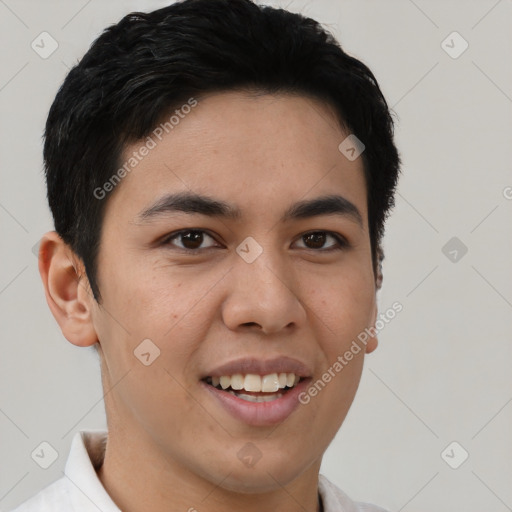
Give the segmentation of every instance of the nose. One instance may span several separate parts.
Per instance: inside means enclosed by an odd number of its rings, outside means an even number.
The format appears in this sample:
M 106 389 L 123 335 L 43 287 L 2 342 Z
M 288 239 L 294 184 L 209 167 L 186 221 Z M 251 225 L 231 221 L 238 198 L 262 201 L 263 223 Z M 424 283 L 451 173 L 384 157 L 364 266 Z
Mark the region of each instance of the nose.
M 297 277 L 293 275 L 293 271 L 263 253 L 253 263 L 248 263 L 240 259 L 229 274 L 228 295 L 222 306 L 222 315 L 225 325 L 233 331 L 254 330 L 268 335 L 291 330 L 303 325 L 306 320 L 306 312 L 298 296 L 299 288 Z

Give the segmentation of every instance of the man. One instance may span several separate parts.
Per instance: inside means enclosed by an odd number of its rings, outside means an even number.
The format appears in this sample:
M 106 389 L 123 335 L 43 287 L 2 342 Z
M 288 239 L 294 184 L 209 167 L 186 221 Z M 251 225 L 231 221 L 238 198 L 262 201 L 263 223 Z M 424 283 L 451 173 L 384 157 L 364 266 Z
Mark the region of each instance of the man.
M 46 126 L 44 154 L 49 200 L 56 228 L 42 237 L 39 266 L 49 306 L 67 340 L 80 347 L 95 346 L 100 354 L 108 430 L 76 433 L 63 477 L 15 510 L 19 511 L 232 511 L 378 511 L 384 509 L 354 502 L 319 473 L 322 457 L 346 416 L 358 386 L 365 354 L 375 350 L 376 292 L 380 286 L 381 240 L 399 174 L 399 157 L 393 141 L 393 122 L 374 75 L 364 64 L 346 54 L 315 21 L 282 10 L 258 6 L 247 0 L 188 0 L 147 14 L 132 13 L 104 32 L 66 78 L 50 110 Z

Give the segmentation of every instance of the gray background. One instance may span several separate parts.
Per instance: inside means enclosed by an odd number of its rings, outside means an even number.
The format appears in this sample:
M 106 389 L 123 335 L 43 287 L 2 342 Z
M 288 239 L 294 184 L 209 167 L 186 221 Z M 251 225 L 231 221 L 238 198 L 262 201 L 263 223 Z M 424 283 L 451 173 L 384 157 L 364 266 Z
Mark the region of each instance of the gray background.
M 381 332 L 379 349 L 368 358 L 358 395 L 346 421 L 324 458 L 323 473 L 356 499 L 375 502 L 394 511 L 433 510 L 443 512 L 455 510 L 497 512 L 512 510 L 512 382 L 510 341 L 512 304 L 512 202 L 511 147 L 512 77 L 512 4 L 511 0 L 446 1 L 406 0 L 270 1 L 325 22 L 346 49 L 369 65 L 398 117 L 396 139 L 403 158 L 403 172 L 393 216 L 389 220 L 385 245 L 384 286 L 378 298 L 382 312 L 397 300 L 405 309 Z M 65 340 L 47 307 L 32 248 L 45 231 L 52 229 L 42 173 L 41 136 L 48 109 L 66 73 L 104 27 L 132 10 L 150 10 L 168 4 L 162 1 L 46 1 L 0 0 L 0 37 L 2 65 L 0 69 L 1 157 L 0 221 L 1 225 L 0 310 L 2 331 L 0 367 L 0 508 L 6 511 L 61 476 L 73 433 L 80 429 L 106 428 L 97 356 L 91 349 L 78 349 Z M 60 453 L 55 463 L 44 471 L 29 455 L 44 440 Z M 30 46 L 42 31 L 48 31 L 60 46 L 51 56 L 43 60 Z M 457 59 L 448 55 L 441 43 L 456 30 L 470 45 Z M 461 40 L 450 38 L 446 42 L 454 53 L 461 49 Z M 448 466 L 460 463 L 464 449 L 470 456 L 457 470 Z M 459 445 L 442 457 L 444 449 L 455 440 Z M 453 236 L 459 245 L 442 249 Z M 468 248 L 462 257 L 461 242 Z

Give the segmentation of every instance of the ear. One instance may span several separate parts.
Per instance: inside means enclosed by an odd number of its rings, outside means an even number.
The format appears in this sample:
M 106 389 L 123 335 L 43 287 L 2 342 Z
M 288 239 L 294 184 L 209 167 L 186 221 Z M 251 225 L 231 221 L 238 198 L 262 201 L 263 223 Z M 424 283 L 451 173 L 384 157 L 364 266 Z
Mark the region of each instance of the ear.
M 375 336 L 370 337 L 367 342 L 366 345 L 366 354 L 370 354 L 372 352 L 377 348 L 378 344 L 378 338 L 376 333 Z M 373 305 L 371 326 L 374 330 L 377 317 L 377 304 L 376 297 L 375 297 Z
M 382 286 L 383 278 L 382 263 L 384 259 L 384 252 L 380 243 L 377 249 L 377 259 L 375 268 L 376 272 L 375 276 L 376 286 L 376 291 L 380 290 Z
M 375 267 L 375 296 L 372 314 L 371 326 L 376 330 L 375 324 L 376 324 L 378 308 L 377 307 L 377 300 L 376 295 L 378 291 L 381 288 L 383 279 L 382 264 L 384 257 L 384 253 L 380 243 L 377 248 L 377 259 Z M 378 344 L 378 338 L 376 333 L 375 336 L 370 338 L 366 345 L 366 353 L 368 354 L 372 352 L 377 348 Z
M 39 270 L 44 287 L 47 302 L 52 313 L 59 325 L 65 338 L 73 344 L 82 347 L 94 345 L 98 340 L 93 324 L 91 312 L 94 301 L 83 265 L 80 260 L 71 249 L 54 230 L 45 234 L 41 239 L 39 251 Z

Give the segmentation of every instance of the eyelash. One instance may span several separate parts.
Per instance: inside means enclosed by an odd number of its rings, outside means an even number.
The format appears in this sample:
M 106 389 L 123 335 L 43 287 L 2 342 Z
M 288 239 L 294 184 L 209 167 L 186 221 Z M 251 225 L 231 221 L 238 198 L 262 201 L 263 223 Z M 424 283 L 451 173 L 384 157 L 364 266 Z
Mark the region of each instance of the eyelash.
M 339 251 L 348 248 L 349 244 L 344 237 L 334 232 L 323 230 L 314 230 L 301 234 L 299 237 L 300 240 L 309 235 L 316 234 L 325 234 L 335 239 L 338 244 L 326 249 L 316 249 L 305 247 L 305 249 L 315 252 L 328 253 L 335 251 Z M 174 232 L 167 236 L 162 241 L 162 245 L 171 245 L 173 240 L 185 234 L 193 232 L 194 233 L 200 233 L 205 234 L 217 242 L 214 236 L 202 229 L 185 229 L 175 232 Z M 204 250 L 210 249 L 211 247 L 204 249 L 199 248 L 195 249 L 189 249 L 181 247 L 175 247 L 190 254 L 196 254 Z

